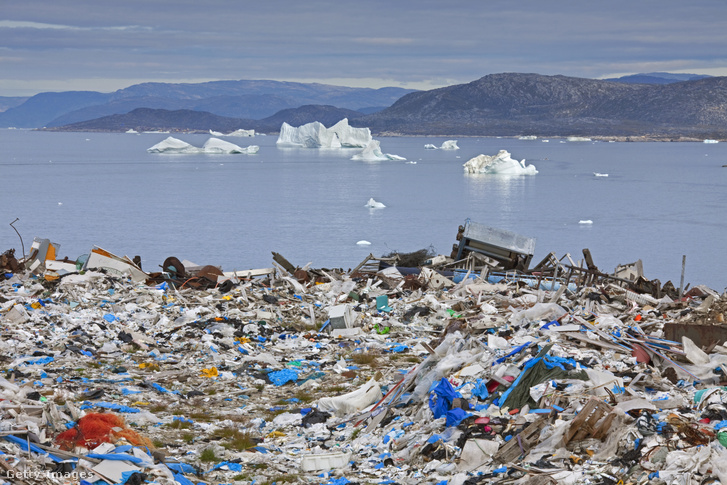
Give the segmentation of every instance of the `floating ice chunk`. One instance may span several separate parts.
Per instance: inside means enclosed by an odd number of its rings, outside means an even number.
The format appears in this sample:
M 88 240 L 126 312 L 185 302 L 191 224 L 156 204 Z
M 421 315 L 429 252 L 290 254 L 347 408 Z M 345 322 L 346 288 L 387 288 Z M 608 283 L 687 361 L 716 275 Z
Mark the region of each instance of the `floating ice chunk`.
M 279 137 L 275 144 L 282 146 L 297 146 L 311 148 L 365 148 L 372 138 L 369 128 L 353 128 L 348 123 L 348 119 L 343 119 L 328 129 L 321 123 L 316 121 L 298 127 L 294 127 L 284 122 L 281 127 Z
M 568 136 L 567 141 L 572 142 L 588 142 L 592 141 L 591 138 L 584 137 L 580 137 L 572 136 L 574 137 L 569 137 Z
M 427 149 L 437 149 L 438 147 L 434 146 L 436 145 L 430 144 L 425 144 L 424 148 Z
M 169 137 L 146 150 L 151 153 L 167 153 L 184 154 L 205 153 L 216 154 L 220 153 L 227 154 L 233 154 L 237 153 L 246 154 L 256 154 L 260 147 L 254 145 L 244 148 L 217 138 L 212 137 L 200 148 L 173 137 Z
M 130 134 L 138 134 L 139 132 L 133 129 L 130 129 L 125 132 L 125 133 Z
M 170 136 L 153 146 L 147 149 L 148 152 L 153 153 L 199 153 L 200 149 L 191 145 L 191 144 Z
M 459 148 L 456 140 L 448 140 L 444 142 L 443 143 L 440 148 L 443 150 L 458 150 Z
M 384 208 L 386 207 L 383 203 L 375 201 L 373 198 L 370 198 L 365 207 L 370 208 Z
M 362 246 L 368 246 L 372 244 L 371 242 L 365 240 L 361 240 L 356 243 L 356 244 Z
M 579 223 L 580 224 L 586 225 L 593 224 L 593 221 L 591 220 L 580 220 Z
M 527 135 L 525 136 L 521 136 L 520 135 L 519 140 L 536 140 L 537 138 L 537 136 L 531 135 Z
M 255 132 L 254 129 L 248 130 L 243 129 L 239 129 L 237 130 L 232 132 L 225 136 L 244 137 L 251 137 L 255 136 Z
M 224 134 L 223 133 L 211 130 L 209 130 L 210 135 L 217 137 L 220 136 L 224 136 Z
M 203 145 L 202 150 L 206 153 L 214 153 L 235 154 L 239 153 L 246 154 L 253 154 L 258 152 L 259 146 L 253 145 L 243 148 L 239 146 L 220 139 L 218 138 L 212 137 Z
M 593 172 L 594 176 L 599 177 L 608 177 L 609 175 L 610 174 L 604 173 Z
M 525 175 L 534 175 L 539 173 L 533 165 L 525 165 L 525 160 L 518 161 L 511 158 L 511 154 L 505 150 L 500 150 L 497 155 L 491 156 L 482 154 L 469 160 L 463 166 L 466 173 L 477 174 Z
M 354 155 L 350 160 L 369 161 L 385 161 L 390 160 L 405 161 L 406 158 L 397 155 L 381 153 L 380 142 L 372 139 L 361 153 Z
M 719 141 L 714 139 L 707 139 L 703 140 L 703 143 L 708 144 L 715 144 L 719 143 Z

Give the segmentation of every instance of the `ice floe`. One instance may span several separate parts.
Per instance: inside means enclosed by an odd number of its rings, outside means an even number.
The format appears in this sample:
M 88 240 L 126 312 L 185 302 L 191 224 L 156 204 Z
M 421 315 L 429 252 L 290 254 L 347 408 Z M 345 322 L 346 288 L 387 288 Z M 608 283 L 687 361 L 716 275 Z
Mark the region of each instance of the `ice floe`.
M 457 150 L 460 148 L 457 144 L 457 140 L 448 140 L 444 142 L 443 142 L 440 148 L 432 144 L 425 144 L 424 148 L 427 149 L 439 149 L 437 148 L 444 150 Z
M 593 172 L 594 176 L 599 177 L 607 177 L 610 175 L 606 173 Z
M 524 135 L 526 136 L 521 136 L 517 139 L 522 140 L 526 140 L 530 141 L 538 139 L 537 138 L 537 136 L 531 135 Z
M 365 207 L 378 209 L 379 208 L 384 208 L 386 207 L 383 203 L 376 201 L 372 198 L 371 197 L 365 206 Z
M 581 220 L 580 219 L 579 224 L 588 225 L 593 224 L 593 221 L 591 220 Z
M 583 137 L 571 136 L 573 137 L 568 137 L 567 140 L 569 142 L 589 142 L 593 140 L 591 138 Z
M 364 148 L 372 139 L 370 128 L 359 128 L 351 127 L 348 123 L 348 119 L 344 119 L 327 129 L 322 123 L 316 121 L 298 127 L 294 127 L 284 122 L 281 127 L 279 136 L 276 144 L 280 146 L 287 146 L 313 148 Z
M 238 153 L 245 154 L 253 154 L 259 152 L 259 147 L 255 145 L 251 145 L 245 148 L 239 146 L 221 139 L 212 137 L 203 145 L 202 150 L 205 153 L 215 153 L 238 154 Z
M 239 146 L 214 137 L 209 138 L 202 147 L 197 147 L 171 136 L 153 146 L 147 149 L 148 152 L 153 153 L 193 154 L 198 153 L 223 154 L 254 154 L 258 152 L 259 146 L 253 145 L 243 148 Z
M 707 139 L 703 140 L 703 143 L 708 144 L 715 144 L 719 143 L 719 141 L 714 139 Z
M 232 132 L 226 135 L 226 136 L 239 137 L 254 137 L 256 134 L 254 130 L 254 129 L 247 130 L 243 129 L 239 129 L 237 130 Z
M 350 160 L 365 161 L 384 161 L 389 160 L 404 161 L 407 159 L 397 155 L 383 153 L 380 148 L 380 141 L 371 139 L 362 152 L 353 156 Z
M 534 175 L 538 173 L 534 165 L 525 165 L 525 160 L 519 161 L 513 159 L 508 151 L 504 150 L 500 150 L 496 155 L 490 156 L 482 154 L 467 161 L 463 166 L 466 173 L 475 174 L 490 174 L 513 175 Z
M 356 244 L 360 246 L 368 246 L 372 244 L 372 243 L 366 240 L 361 240 L 356 243 Z

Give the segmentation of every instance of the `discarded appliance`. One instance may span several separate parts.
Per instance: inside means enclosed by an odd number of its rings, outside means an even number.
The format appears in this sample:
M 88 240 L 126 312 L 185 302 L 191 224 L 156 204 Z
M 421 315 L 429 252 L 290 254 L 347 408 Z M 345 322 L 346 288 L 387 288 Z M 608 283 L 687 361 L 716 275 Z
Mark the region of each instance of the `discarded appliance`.
M 330 323 L 327 328 L 331 330 L 352 328 L 355 320 L 355 313 L 351 305 L 345 304 L 335 305 L 329 309 L 329 317 Z
M 535 238 L 526 237 L 510 231 L 487 226 L 467 220 L 464 226 L 460 226 L 458 234 L 459 245 L 454 247 L 452 257 L 456 260 L 462 260 L 470 253 L 478 253 L 493 259 L 501 265 L 503 270 L 517 269 L 523 271 L 527 269 L 534 254 Z

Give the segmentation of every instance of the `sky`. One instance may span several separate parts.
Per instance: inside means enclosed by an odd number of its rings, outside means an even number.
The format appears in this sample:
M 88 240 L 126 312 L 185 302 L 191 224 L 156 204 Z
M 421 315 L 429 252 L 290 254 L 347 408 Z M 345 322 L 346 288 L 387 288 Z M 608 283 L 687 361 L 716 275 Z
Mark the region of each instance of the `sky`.
M 567 0 L 386 0 L 351 1 L 241 0 L 0 0 L 0 96 L 29 96 L 40 92 L 82 90 L 109 92 L 143 82 L 200 82 L 218 80 L 259 79 L 320 83 L 375 88 L 387 86 L 426 89 L 470 82 L 491 73 L 516 72 L 598 78 L 659 71 L 727 76 L 727 0 L 619 0 L 599 1 Z

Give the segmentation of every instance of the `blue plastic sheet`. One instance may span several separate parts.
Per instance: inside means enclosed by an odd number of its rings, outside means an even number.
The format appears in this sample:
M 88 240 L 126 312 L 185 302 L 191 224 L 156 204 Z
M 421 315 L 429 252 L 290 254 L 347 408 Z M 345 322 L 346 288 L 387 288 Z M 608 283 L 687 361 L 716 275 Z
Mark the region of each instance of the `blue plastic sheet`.
M 193 474 L 197 472 L 193 466 L 186 463 L 174 463 L 166 462 L 165 465 L 172 471 L 178 473 L 193 473 Z
M 174 480 L 178 483 L 182 485 L 193 485 L 195 484 L 181 474 L 174 474 Z
M 40 358 L 36 359 L 27 361 L 20 365 L 30 366 L 28 365 L 42 365 L 47 364 L 54 361 L 54 357 L 50 356 Z
M 113 410 L 118 412 L 127 413 L 139 413 L 142 411 L 139 409 L 121 405 L 116 403 L 104 402 L 93 403 L 93 404 L 87 402 L 84 405 L 80 406 L 80 410 L 90 409 L 96 407 Z
M 281 386 L 286 383 L 291 382 L 297 381 L 298 377 L 298 373 L 296 371 L 289 369 L 282 369 L 284 370 L 270 372 L 267 376 L 271 383 L 277 386 Z
M 131 462 L 135 464 L 143 464 L 143 459 L 139 458 L 132 455 L 121 453 L 97 454 L 91 453 L 85 456 L 92 458 L 104 460 L 123 461 L 127 461 Z
M 476 382 L 474 387 L 471 392 L 472 395 L 477 397 L 482 400 L 486 400 L 489 396 L 489 392 L 487 389 L 487 382 L 483 380 L 478 378 Z
M 470 416 L 470 414 L 460 408 L 455 408 L 446 412 L 446 424 L 445 422 L 446 427 L 456 426 L 460 424 L 466 417 Z
M 2 438 L 13 443 L 17 445 L 24 451 L 28 451 L 28 445 L 27 440 L 11 435 L 3 436 Z M 47 451 L 42 449 L 36 445 L 30 442 L 30 451 L 44 455 L 48 455 L 49 458 L 55 462 L 59 462 L 64 461 L 63 459 L 51 454 Z
M 212 468 L 206 473 L 208 473 L 214 470 L 227 466 L 230 471 L 237 472 L 241 472 L 242 470 L 242 464 L 240 463 L 233 463 L 228 461 L 224 461 L 220 463 L 219 463 Z
M 429 406 L 433 413 L 436 420 L 437 419 L 443 417 L 451 407 L 453 400 L 460 396 L 453 388 L 446 378 L 442 378 L 437 386 L 433 388 L 429 398 Z

